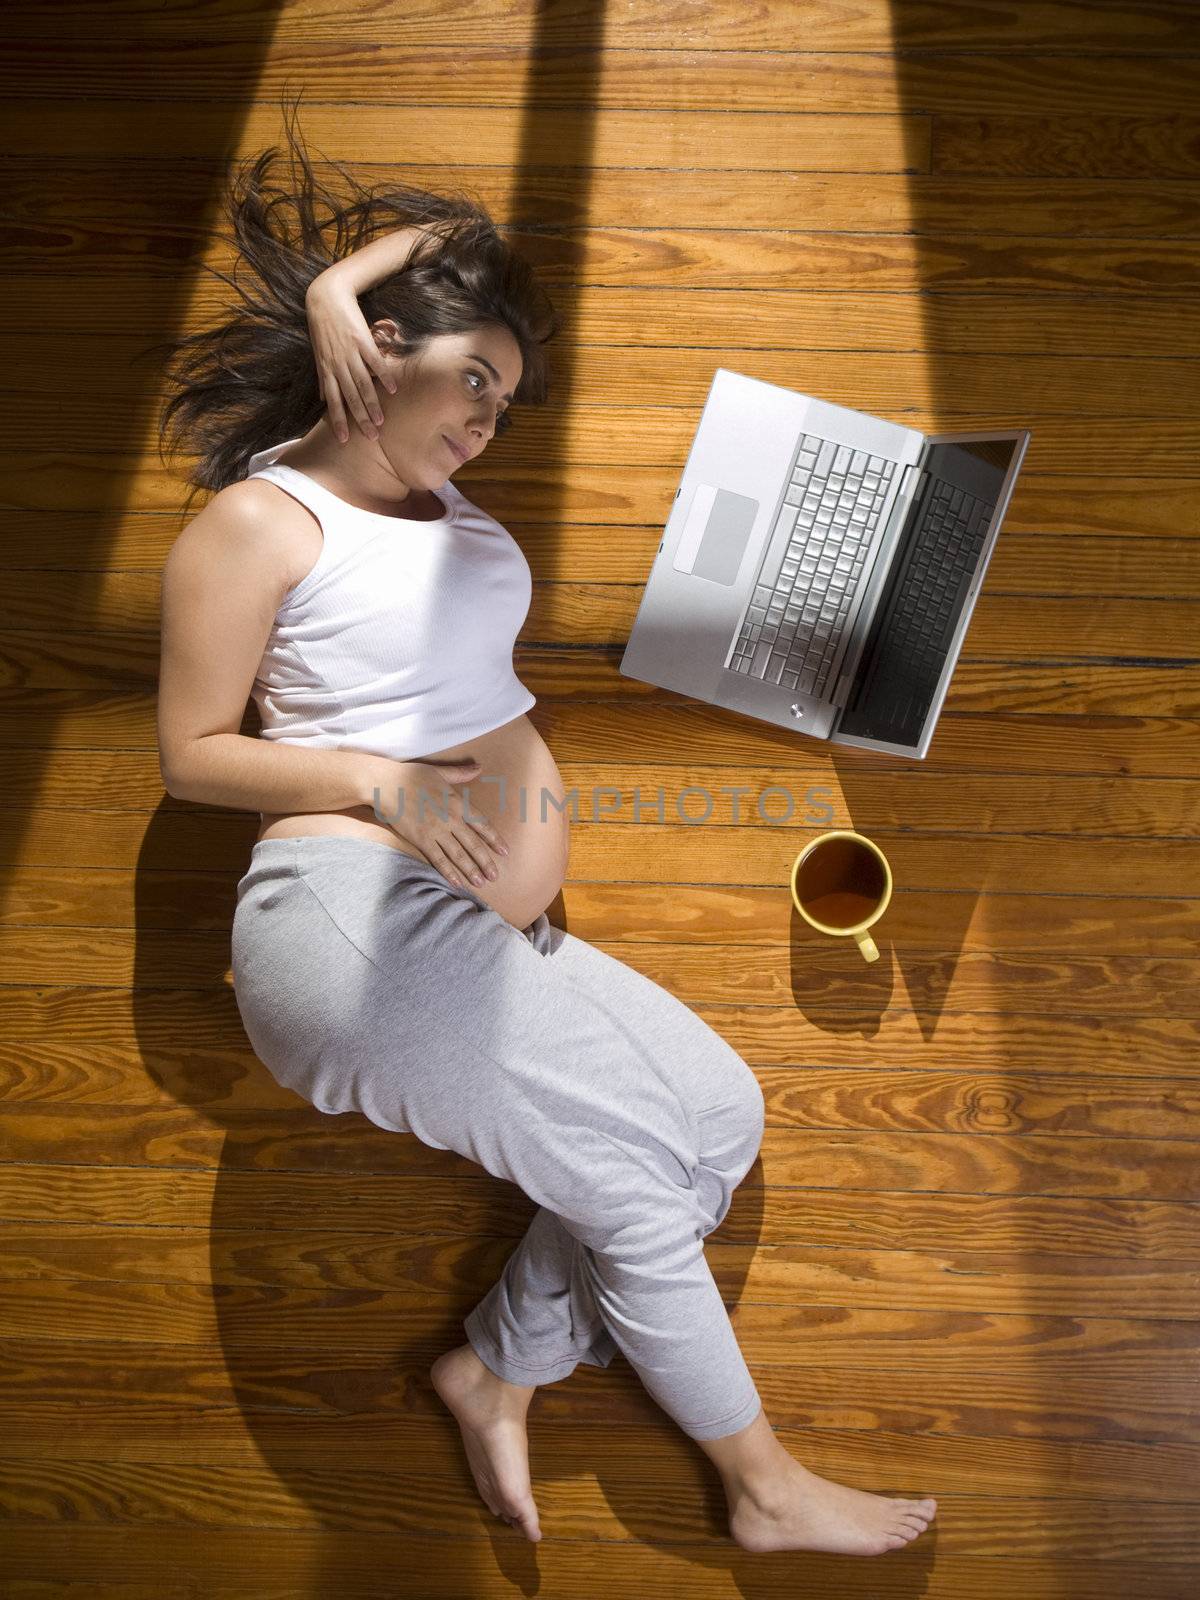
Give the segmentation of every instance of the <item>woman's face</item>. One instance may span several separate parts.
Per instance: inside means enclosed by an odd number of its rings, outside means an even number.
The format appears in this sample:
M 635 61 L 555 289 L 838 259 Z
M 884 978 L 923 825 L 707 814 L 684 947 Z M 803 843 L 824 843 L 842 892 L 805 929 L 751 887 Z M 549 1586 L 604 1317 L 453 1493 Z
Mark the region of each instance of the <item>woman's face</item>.
M 376 391 L 383 418 L 377 441 L 398 477 L 411 487 L 433 488 L 445 482 L 459 467 L 482 452 L 496 432 L 508 426 L 502 419 L 520 380 L 523 366 L 518 342 L 507 328 L 490 325 L 472 331 L 432 337 L 424 350 L 411 358 L 392 357 L 397 392 L 393 395 L 377 382 Z M 397 324 L 384 318 L 372 330 L 386 356 L 390 339 L 398 336 Z

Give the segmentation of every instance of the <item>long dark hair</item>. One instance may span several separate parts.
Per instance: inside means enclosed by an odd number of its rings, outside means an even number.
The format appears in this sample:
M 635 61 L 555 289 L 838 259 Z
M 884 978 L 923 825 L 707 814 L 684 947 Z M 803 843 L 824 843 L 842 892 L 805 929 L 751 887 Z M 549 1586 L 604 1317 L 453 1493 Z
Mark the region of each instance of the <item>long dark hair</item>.
M 197 489 L 218 490 L 242 477 L 253 453 L 310 431 L 324 410 L 306 316 L 305 291 L 322 270 L 383 233 L 408 225 L 433 226 L 415 245 L 405 268 L 358 296 L 367 324 L 389 316 L 404 333 L 388 348 L 406 358 L 422 351 L 431 337 L 497 324 L 509 328 L 519 346 L 524 367 L 512 404 L 544 404 L 549 389 L 545 344 L 561 327 L 560 317 L 527 261 L 501 238 L 487 210 L 463 191 L 441 194 L 396 184 L 363 187 L 341 163 L 329 161 L 348 188 L 350 199 L 333 195 L 315 175 L 292 109 L 284 102 L 291 182 L 281 187 L 269 176 L 279 153 L 274 146 L 240 163 L 222 199 L 226 216 L 239 254 L 232 278 L 203 262 L 198 263 L 235 290 L 241 301 L 221 324 L 152 347 L 169 355 L 166 376 L 174 391 L 163 407 L 159 430 L 160 460 L 181 449 L 199 458 L 187 480 L 192 486 L 188 507 Z M 238 278 L 244 264 L 255 274 L 255 292 L 248 292 Z

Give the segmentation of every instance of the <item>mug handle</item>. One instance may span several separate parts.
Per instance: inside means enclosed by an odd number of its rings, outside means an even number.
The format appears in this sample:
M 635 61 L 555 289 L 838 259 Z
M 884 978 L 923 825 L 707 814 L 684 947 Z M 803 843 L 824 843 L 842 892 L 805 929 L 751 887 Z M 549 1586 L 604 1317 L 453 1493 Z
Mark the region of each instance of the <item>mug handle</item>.
M 866 961 L 873 962 L 879 959 L 879 952 L 875 942 L 866 931 L 856 931 L 854 936 L 860 951 Z

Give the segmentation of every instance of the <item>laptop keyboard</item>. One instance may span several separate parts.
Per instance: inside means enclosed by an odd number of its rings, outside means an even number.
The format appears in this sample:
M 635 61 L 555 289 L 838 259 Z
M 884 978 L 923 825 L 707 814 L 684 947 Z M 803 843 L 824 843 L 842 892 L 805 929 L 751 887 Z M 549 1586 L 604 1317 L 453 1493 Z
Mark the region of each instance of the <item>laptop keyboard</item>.
M 893 665 L 903 662 L 912 678 L 935 687 L 944 661 L 961 592 L 972 577 L 989 525 L 994 506 L 940 480 L 933 481 L 919 526 L 906 557 L 889 614 L 882 621 L 871 670 L 884 659 Z
M 822 694 L 842 640 L 844 625 L 897 463 L 815 436 L 805 435 L 771 539 L 788 520 L 793 528 L 775 585 L 756 584 L 728 669 L 812 695 Z

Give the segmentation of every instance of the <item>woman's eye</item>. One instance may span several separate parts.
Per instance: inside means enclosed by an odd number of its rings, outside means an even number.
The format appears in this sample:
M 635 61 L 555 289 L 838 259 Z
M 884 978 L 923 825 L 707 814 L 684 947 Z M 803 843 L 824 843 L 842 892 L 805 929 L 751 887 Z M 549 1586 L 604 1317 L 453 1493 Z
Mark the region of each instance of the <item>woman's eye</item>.
M 503 433 L 513 426 L 513 420 L 509 417 L 507 408 L 497 413 L 496 433 Z M 467 376 L 481 384 L 481 386 L 486 387 L 486 380 L 479 374 L 468 372 Z

